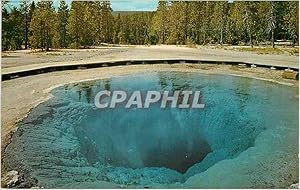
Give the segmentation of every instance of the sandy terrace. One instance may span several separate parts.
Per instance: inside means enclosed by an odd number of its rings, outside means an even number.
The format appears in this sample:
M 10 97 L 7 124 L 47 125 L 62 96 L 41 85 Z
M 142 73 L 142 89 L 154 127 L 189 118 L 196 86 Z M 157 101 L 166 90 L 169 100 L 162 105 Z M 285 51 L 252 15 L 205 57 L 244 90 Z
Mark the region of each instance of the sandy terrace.
M 123 75 L 147 72 L 168 71 L 195 72 L 209 74 L 228 74 L 261 79 L 269 80 L 291 86 L 293 88 L 298 88 L 298 81 L 285 79 L 281 76 L 283 71 L 273 71 L 269 69 L 257 68 L 240 68 L 236 66 L 226 65 L 211 65 L 207 64 L 203 65 L 187 64 L 184 65 L 180 64 L 169 65 L 165 64 L 161 64 L 157 65 L 142 65 L 122 66 L 108 67 L 93 69 L 55 72 L 20 78 L 2 82 L 2 94 L 1 98 L 2 106 L 2 139 L 2 148 L 9 143 L 11 134 L 16 130 L 16 123 L 27 115 L 27 114 L 33 107 L 46 100 L 50 97 L 50 91 L 56 87 L 64 84 L 88 80 L 99 79 Z
M 275 54 L 258 54 L 254 52 L 242 51 L 238 51 L 232 47 L 230 48 L 221 48 L 202 46 L 195 48 L 181 47 L 160 45 L 162 46 L 133 46 L 111 47 L 101 47 L 94 49 L 90 49 L 72 50 L 68 49 L 62 50 L 56 50 L 49 52 L 33 52 L 25 50 L 9 52 L 2 52 L 2 73 L 7 73 L 36 68 L 58 65 L 83 64 L 109 61 L 132 60 L 167 59 L 194 59 L 201 60 L 224 61 L 231 61 L 246 62 L 258 64 L 267 64 L 277 66 L 284 66 L 294 68 L 299 68 L 299 57 L 285 53 L 277 55 Z

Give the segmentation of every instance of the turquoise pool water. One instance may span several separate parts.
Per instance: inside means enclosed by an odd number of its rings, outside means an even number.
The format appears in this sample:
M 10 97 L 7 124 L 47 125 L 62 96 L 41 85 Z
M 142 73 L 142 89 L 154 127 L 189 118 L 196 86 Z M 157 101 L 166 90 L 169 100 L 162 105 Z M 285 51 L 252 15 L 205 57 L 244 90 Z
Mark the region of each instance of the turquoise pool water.
M 209 75 L 190 73 L 169 72 L 171 73 L 152 73 L 124 76 L 101 80 L 71 84 L 59 87 L 52 91 L 53 98 L 33 109 L 27 118 L 18 124 L 19 128 L 13 137 L 12 143 L 6 148 L 4 162 L 9 170 L 22 171 L 36 182 L 38 186 L 50 188 L 87 187 L 142 187 L 219 188 L 241 188 L 254 187 L 259 188 L 286 187 L 291 184 L 297 182 L 298 176 L 298 88 L 281 85 L 266 81 L 223 75 Z M 154 106 L 149 109 L 123 108 L 98 110 L 94 105 L 94 96 L 101 90 L 125 90 L 129 93 L 135 90 L 145 92 L 149 90 L 201 90 L 201 100 L 205 105 L 205 109 L 184 109 L 170 108 L 162 109 L 158 106 Z

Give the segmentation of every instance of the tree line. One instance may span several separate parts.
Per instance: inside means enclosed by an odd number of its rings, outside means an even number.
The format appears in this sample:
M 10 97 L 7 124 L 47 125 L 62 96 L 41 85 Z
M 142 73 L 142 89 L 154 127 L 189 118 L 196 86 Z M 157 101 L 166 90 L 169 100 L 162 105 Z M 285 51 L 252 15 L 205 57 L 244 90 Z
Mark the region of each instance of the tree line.
M 229 44 L 234 45 L 247 44 L 252 46 L 263 43 L 268 43 L 274 47 L 275 40 L 290 40 L 297 44 L 299 34 L 298 25 L 298 2 L 294 1 L 283 1 L 238 2 L 230 3 L 226 2 L 200 1 L 159 1 L 157 10 L 153 12 L 136 12 L 132 14 L 114 14 L 109 1 L 74 1 L 69 5 L 64 1 L 60 1 L 59 7 L 55 8 L 52 1 L 40 1 L 36 3 L 33 1 L 22 1 L 18 9 L 17 7 L 10 8 L 5 1 L 2 6 L 2 50 L 12 50 L 26 48 L 48 50 L 51 48 L 83 48 L 101 45 L 101 43 L 142 45 L 147 44 L 176 44 L 180 45 L 201 44 Z

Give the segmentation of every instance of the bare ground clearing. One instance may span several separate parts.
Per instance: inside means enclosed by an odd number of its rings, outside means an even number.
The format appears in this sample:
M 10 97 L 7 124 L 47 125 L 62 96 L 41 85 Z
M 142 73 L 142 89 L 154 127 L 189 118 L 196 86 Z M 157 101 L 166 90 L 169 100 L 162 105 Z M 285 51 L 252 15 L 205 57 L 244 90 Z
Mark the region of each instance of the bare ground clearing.
M 160 45 L 162 46 L 136 46 L 114 47 L 104 47 L 93 49 L 87 49 L 73 50 L 69 49 L 61 50 L 57 50 L 49 52 L 36 52 L 34 53 L 29 50 L 16 51 L 10 52 L 2 52 L 2 73 L 5 73 L 31 69 L 39 67 L 68 64 L 77 64 L 92 63 L 104 61 L 134 60 L 143 59 L 196 59 L 218 61 L 232 61 L 249 62 L 259 64 L 265 64 L 277 66 L 285 66 L 293 68 L 299 68 L 299 57 L 295 55 L 291 55 L 287 53 L 279 54 L 258 54 L 255 52 L 238 50 L 237 47 L 227 47 L 221 48 L 214 46 L 210 47 L 206 46 L 199 46 L 196 48 Z

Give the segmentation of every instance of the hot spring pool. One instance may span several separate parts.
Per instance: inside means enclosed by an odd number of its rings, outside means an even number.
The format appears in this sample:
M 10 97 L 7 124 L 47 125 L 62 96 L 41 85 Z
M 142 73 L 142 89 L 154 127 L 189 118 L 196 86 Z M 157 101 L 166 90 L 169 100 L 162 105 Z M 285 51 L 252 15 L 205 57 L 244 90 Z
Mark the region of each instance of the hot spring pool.
M 151 73 L 125 76 L 66 85 L 51 91 L 54 97 L 34 108 L 26 118 L 18 124 L 18 129 L 5 151 L 4 164 L 7 169 L 20 171 L 36 183 L 38 187 L 55 188 L 90 188 L 114 187 L 119 186 L 123 187 L 200 188 L 241 188 L 254 187 L 258 188 L 287 187 L 298 180 L 298 88 L 290 87 L 267 81 L 223 75 L 208 75 L 193 73 L 181 73 L 177 72 L 163 73 Z M 201 99 L 205 105 L 205 109 L 188 109 L 151 107 L 150 109 L 126 109 L 121 107 L 117 109 L 95 109 L 94 102 L 95 93 L 104 90 L 125 90 L 129 92 L 136 90 L 146 91 L 151 90 L 201 90 Z

